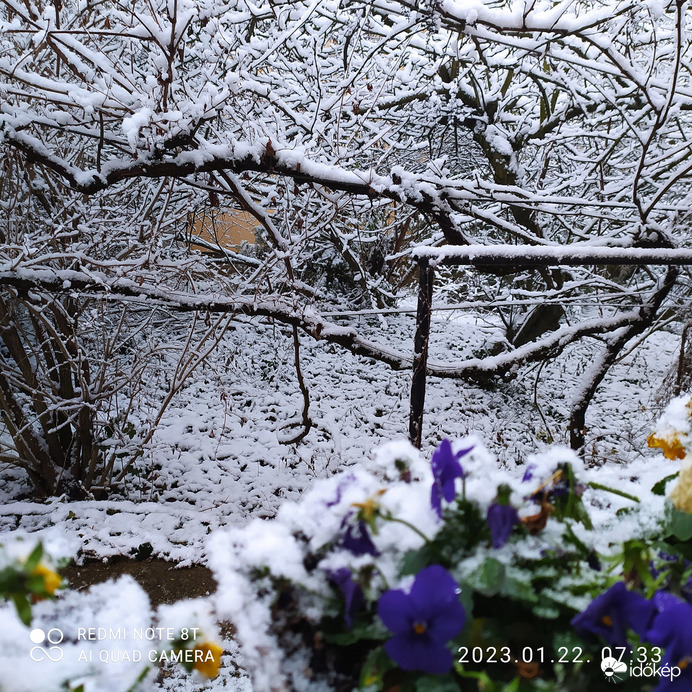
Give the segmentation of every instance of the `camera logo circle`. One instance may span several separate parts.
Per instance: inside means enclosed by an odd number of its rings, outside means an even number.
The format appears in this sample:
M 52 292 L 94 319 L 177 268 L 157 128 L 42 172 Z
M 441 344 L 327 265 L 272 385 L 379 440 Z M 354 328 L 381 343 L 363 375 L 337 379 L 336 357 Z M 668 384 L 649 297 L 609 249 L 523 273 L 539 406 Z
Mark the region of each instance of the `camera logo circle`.
M 63 651 L 60 645 L 65 637 L 61 629 L 55 628 L 51 628 L 47 632 L 40 628 L 36 628 L 31 631 L 29 636 L 32 643 L 37 644 L 30 650 L 30 656 L 33 661 L 38 662 L 46 660 L 57 662 L 63 659 Z

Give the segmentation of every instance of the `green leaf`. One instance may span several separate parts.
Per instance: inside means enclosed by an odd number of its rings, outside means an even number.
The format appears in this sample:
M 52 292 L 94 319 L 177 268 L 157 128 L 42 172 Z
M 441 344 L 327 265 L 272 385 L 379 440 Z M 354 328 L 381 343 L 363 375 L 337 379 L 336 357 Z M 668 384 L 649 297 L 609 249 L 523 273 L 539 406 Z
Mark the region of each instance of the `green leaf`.
M 455 661 L 454 665 L 456 673 L 463 678 L 477 680 L 477 689 L 486 692 L 496 692 L 497 686 L 485 672 L 467 671 L 462 665 Z
M 24 584 L 27 591 L 34 594 L 43 595 L 47 595 L 45 589 L 45 581 L 43 575 L 31 575 L 26 578 Z
M 586 559 L 590 556 L 591 552 L 587 545 L 582 542 L 577 536 L 570 525 L 565 522 L 565 541 L 575 546 L 581 555 Z
M 325 641 L 342 646 L 348 646 L 362 640 L 382 640 L 387 638 L 391 635 L 378 618 L 373 622 L 357 620 L 351 629 L 345 632 L 339 632 L 333 633 L 325 632 L 324 637 Z
M 667 476 L 662 479 L 655 484 L 651 489 L 652 493 L 661 496 L 665 495 L 665 489 L 668 482 L 678 477 L 679 475 L 679 471 Z
M 396 665 L 389 657 L 381 645 L 370 652 L 361 670 L 360 683 L 360 687 L 366 688 L 372 686 L 377 686 L 376 689 L 381 689 L 383 678 L 386 672 L 396 667 Z
M 490 536 L 489 530 L 485 516 L 476 502 L 460 499 L 443 510 L 443 524 L 437 535 L 425 547 L 430 553 L 426 564 L 439 564 L 447 568 L 451 568 L 473 552 L 477 546 L 489 540 Z
M 651 552 L 649 546 L 642 541 L 634 539 L 626 541 L 623 545 L 623 574 L 628 575 L 634 573 L 638 575 L 644 585 L 650 589 L 653 589 L 655 583 L 651 574 L 650 566 L 651 560 Z
M 402 559 L 399 574 L 402 576 L 416 574 L 429 565 L 433 556 L 433 552 L 429 545 L 423 545 L 420 549 L 408 551 Z
M 504 586 L 502 590 L 502 594 L 514 599 L 532 604 L 538 602 L 538 597 L 533 588 L 529 579 L 522 579 L 509 574 L 505 578 Z
M 459 599 L 467 615 L 467 619 L 466 628 L 470 626 L 472 622 L 472 618 L 471 616 L 474 611 L 473 588 L 465 582 L 461 582 L 459 585 L 460 589 Z
M 504 565 L 494 558 L 487 558 L 479 569 L 466 577 L 466 582 L 473 588 L 486 596 L 493 596 L 501 592 L 504 588 L 506 576 L 506 570 Z
M 27 559 L 24 565 L 24 567 L 27 573 L 31 573 L 38 565 L 43 555 L 43 546 L 41 542 L 39 542 Z
M 32 618 L 31 606 L 26 596 L 20 593 L 12 594 L 12 600 L 15 606 L 18 615 L 22 623 L 27 626 L 30 626 Z
M 602 490 L 620 496 L 638 503 L 641 501 L 637 496 L 632 495 L 620 490 L 612 488 L 593 481 L 588 483 L 588 486 L 594 489 Z M 662 492 L 659 494 L 663 494 Z
M 692 538 L 692 514 L 680 511 L 670 502 L 666 502 L 665 511 L 665 528 L 668 534 L 672 535 L 682 541 L 686 541 Z
M 566 519 L 573 519 L 581 523 L 588 529 L 593 529 L 593 526 L 580 496 L 580 492 L 576 482 L 572 466 L 568 463 L 560 463 L 557 468 L 562 474 L 562 479 L 567 485 L 568 492 L 560 495 L 554 498 L 554 516 L 559 521 L 563 521 Z
M 425 675 L 420 677 L 416 682 L 415 688 L 416 692 L 459 692 L 459 688 L 458 684 L 450 674 L 444 675 Z
M 542 619 L 552 620 L 556 619 L 560 616 L 561 612 L 555 601 L 543 595 L 540 596 L 538 604 L 533 607 L 533 614 Z
M 12 567 L 6 567 L 0 571 L 0 596 L 7 598 L 12 592 L 20 591 L 22 586 L 24 577 L 23 573 Z
M 146 677 L 150 667 L 146 666 L 141 672 L 137 679 L 134 682 L 130 688 L 128 688 L 127 692 L 135 692 L 140 686 Z
M 574 504 L 572 517 L 577 521 L 583 524 L 585 528 L 589 530 L 593 530 L 593 525 L 591 521 L 587 511 L 581 499 L 582 498 L 576 498 Z

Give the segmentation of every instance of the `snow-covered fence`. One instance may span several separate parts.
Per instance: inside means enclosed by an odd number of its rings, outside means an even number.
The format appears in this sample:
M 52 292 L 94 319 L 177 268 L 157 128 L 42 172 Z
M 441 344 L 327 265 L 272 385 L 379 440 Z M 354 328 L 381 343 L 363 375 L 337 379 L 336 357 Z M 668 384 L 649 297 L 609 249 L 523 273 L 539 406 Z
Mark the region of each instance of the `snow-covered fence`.
M 481 269 L 513 268 L 517 269 L 555 266 L 662 265 L 671 267 L 665 277 L 648 301 L 643 301 L 639 309 L 619 316 L 615 324 L 612 318 L 597 320 L 586 327 L 582 324 L 580 329 L 595 333 L 610 331 L 620 324 L 627 325 L 627 331 L 619 337 L 618 344 L 624 344 L 651 323 L 660 304 L 672 287 L 677 276 L 676 266 L 692 266 L 692 250 L 683 248 L 635 248 L 594 246 L 585 244 L 574 246 L 534 246 L 482 245 L 431 247 L 416 247 L 411 254 L 418 264 L 419 280 L 413 367 L 410 401 L 409 438 L 416 447 L 421 447 L 431 318 L 435 270 L 439 266 L 470 266 Z M 570 441 L 573 449 L 580 450 L 584 443 L 584 426 L 586 411 L 596 389 L 604 377 L 618 350 L 611 344 L 606 350 L 606 356 L 593 371 L 573 404 L 570 421 Z M 509 356 L 492 356 L 474 364 L 479 375 L 484 372 L 497 373 L 522 360 L 528 361 L 544 357 L 554 343 L 556 337 L 568 337 L 569 327 L 550 335 L 548 342 L 533 344 L 527 348 L 518 348 Z M 453 365 L 433 368 L 433 374 L 461 378 L 469 376 L 469 368 L 456 372 Z

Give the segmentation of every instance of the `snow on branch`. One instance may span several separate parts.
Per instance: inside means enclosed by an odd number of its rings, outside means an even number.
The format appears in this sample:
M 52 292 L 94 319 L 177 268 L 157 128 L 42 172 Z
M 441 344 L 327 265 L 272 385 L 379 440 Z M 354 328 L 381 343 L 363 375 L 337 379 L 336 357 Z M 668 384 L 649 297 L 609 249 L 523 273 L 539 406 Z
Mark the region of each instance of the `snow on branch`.
M 59 293 L 139 302 L 149 307 L 162 307 L 181 312 L 205 312 L 267 317 L 288 325 L 296 326 L 315 339 L 337 344 L 358 355 L 369 357 L 385 363 L 396 370 L 411 368 L 413 363 L 413 353 L 401 351 L 362 336 L 353 327 L 344 327 L 326 320 L 310 307 L 298 307 L 286 298 L 279 296 L 266 296 L 262 298 L 187 293 L 120 278 L 113 279 L 95 271 L 87 273 L 71 270 L 20 270 L 0 271 L 0 286 L 10 286 L 23 293 L 38 289 Z M 432 376 L 481 382 L 505 375 L 518 367 L 558 353 L 569 344 L 584 337 L 608 333 L 639 319 L 640 311 L 634 310 L 612 317 L 584 321 L 577 325 L 564 327 L 552 332 L 542 339 L 497 356 L 446 363 L 430 360 L 427 365 L 427 373 Z
M 440 264 L 486 266 L 514 266 L 521 267 L 563 265 L 574 266 L 615 264 L 622 265 L 692 265 L 692 249 L 680 248 L 626 248 L 579 244 L 573 244 L 568 246 L 484 245 L 475 245 L 460 247 L 415 247 L 410 254 L 415 260 L 427 260 L 433 265 Z

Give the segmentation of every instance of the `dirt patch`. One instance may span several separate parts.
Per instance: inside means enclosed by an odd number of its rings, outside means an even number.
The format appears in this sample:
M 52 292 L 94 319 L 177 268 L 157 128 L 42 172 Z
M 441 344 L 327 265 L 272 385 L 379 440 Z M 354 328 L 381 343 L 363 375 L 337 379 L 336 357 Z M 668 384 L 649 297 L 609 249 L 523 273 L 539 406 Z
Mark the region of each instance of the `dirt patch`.
M 157 558 L 151 558 L 141 561 L 124 559 L 112 560 L 107 563 L 98 561 L 88 562 L 82 565 L 70 565 L 60 570 L 61 574 L 68 580 L 70 587 L 78 591 L 84 590 L 93 585 L 128 574 L 136 580 L 149 596 L 153 606 L 172 603 L 182 599 L 202 597 L 215 592 L 216 586 L 211 570 L 206 567 L 200 566 L 177 568 L 175 564 Z

